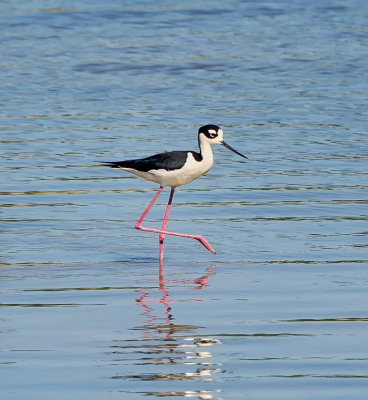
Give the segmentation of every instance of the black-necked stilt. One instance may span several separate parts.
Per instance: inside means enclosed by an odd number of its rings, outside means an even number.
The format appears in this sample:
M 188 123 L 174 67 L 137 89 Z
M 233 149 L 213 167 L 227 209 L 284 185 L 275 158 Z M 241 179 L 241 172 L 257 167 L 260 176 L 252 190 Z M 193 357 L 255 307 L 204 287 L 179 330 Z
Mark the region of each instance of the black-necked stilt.
M 122 169 L 150 181 L 157 182 L 160 186 L 155 195 L 137 222 L 134 228 L 144 231 L 158 233 L 160 246 L 160 261 L 162 261 L 163 255 L 163 243 L 165 235 L 171 235 L 196 239 L 205 247 L 210 251 L 214 253 L 214 251 L 210 244 L 201 236 L 197 235 L 192 235 L 166 231 L 166 226 L 171 206 L 174 193 L 176 187 L 187 184 L 206 173 L 213 166 L 213 154 L 211 144 L 221 144 L 242 157 L 247 158 L 247 157 L 235 150 L 223 140 L 223 132 L 221 128 L 215 125 L 209 124 L 200 128 L 198 132 L 198 140 L 200 152 L 190 151 L 174 151 L 157 154 L 146 158 L 112 162 L 104 162 L 103 165 L 118 169 Z M 147 214 L 162 191 L 165 186 L 170 186 L 171 190 L 161 230 L 143 227 L 141 224 Z

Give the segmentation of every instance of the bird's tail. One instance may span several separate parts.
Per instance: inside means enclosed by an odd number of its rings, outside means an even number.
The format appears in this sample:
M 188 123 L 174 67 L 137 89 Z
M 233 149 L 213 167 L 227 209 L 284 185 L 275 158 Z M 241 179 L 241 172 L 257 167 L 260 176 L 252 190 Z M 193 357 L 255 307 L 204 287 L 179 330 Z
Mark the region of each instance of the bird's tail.
M 99 165 L 103 166 L 107 166 L 113 168 L 121 168 L 125 167 L 125 162 L 123 161 L 118 162 L 120 161 L 116 162 L 103 162 Z

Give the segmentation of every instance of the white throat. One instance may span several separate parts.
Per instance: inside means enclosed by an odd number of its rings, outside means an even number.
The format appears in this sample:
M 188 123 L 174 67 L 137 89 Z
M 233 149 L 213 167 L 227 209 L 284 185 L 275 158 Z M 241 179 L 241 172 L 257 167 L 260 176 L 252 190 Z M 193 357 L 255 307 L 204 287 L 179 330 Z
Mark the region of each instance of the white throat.
M 212 166 L 213 162 L 213 153 L 211 144 L 205 139 L 201 136 L 200 135 L 199 141 L 199 145 L 201 154 L 205 163 L 211 166 Z

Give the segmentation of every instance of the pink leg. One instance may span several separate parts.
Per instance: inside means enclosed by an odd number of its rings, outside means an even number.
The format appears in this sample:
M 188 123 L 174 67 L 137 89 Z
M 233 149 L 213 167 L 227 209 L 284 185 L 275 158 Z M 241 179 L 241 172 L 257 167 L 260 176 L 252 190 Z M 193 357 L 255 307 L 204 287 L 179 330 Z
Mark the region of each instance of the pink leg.
M 141 223 L 154 204 L 158 197 L 161 193 L 163 189 L 163 188 L 161 185 L 153 198 L 141 216 L 137 222 L 136 221 L 135 229 L 143 230 L 145 230 L 141 228 Z
M 160 261 L 163 254 L 163 241 L 165 235 L 170 235 L 195 239 L 197 240 L 205 247 L 210 251 L 216 253 L 211 246 L 202 236 L 196 235 L 183 234 L 179 233 L 166 231 L 165 229 L 171 206 L 174 192 L 174 188 L 171 189 L 169 200 L 165 214 L 161 230 L 143 227 L 141 224 L 143 220 L 155 202 L 162 191 L 164 187 L 160 187 L 146 209 L 141 216 L 137 222 L 135 228 L 142 231 L 158 233 L 160 234 Z
M 164 219 L 161 227 L 161 231 L 165 231 L 168 218 L 170 211 L 175 188 L 171 188 L 170 194 L 167 207 L 165 213 Z M 160 265 L 164 264 L 163 263 L 163 247 L 165 235 L 164 233 L 160 233 L 159 238 L 159 253 Z

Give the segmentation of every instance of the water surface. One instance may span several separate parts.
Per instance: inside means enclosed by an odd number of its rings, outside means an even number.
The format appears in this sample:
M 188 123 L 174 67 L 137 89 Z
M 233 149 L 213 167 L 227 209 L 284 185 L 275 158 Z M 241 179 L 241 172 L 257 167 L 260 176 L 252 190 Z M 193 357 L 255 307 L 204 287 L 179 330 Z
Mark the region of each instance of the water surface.
M 36 0 L 19 4 L 4 0 L 0 5 L 1 158 L 0 355 L 1 397 L 12 399 L 140 399 L 150 397 L 213 399 L 365 399 L 368 387 L 367 242 L 367 4 L 364 0 L 343 1 L 201 1 L 177 4 L 170 2 L 65 2 Z M 128 174 L 96 166 L 101 161 L 140 157 L 167 150 L 196 148 L 198 127 L 212 122 L 223 127 L 226 141 L 250 158 L 248 162 L 223 148 L 215 147 L 215 165 L 207 175 L 176 191 L 168 227 L 172 231 L 202 234 L 217 251 L 215 256 L 191 240 L 167 236 L 163 269 L 158 266 L 158 237 L 132 228 L 157 187 Z M 159 227 L 169 194 L 166 189 L 146 219 L 147 226 Z

